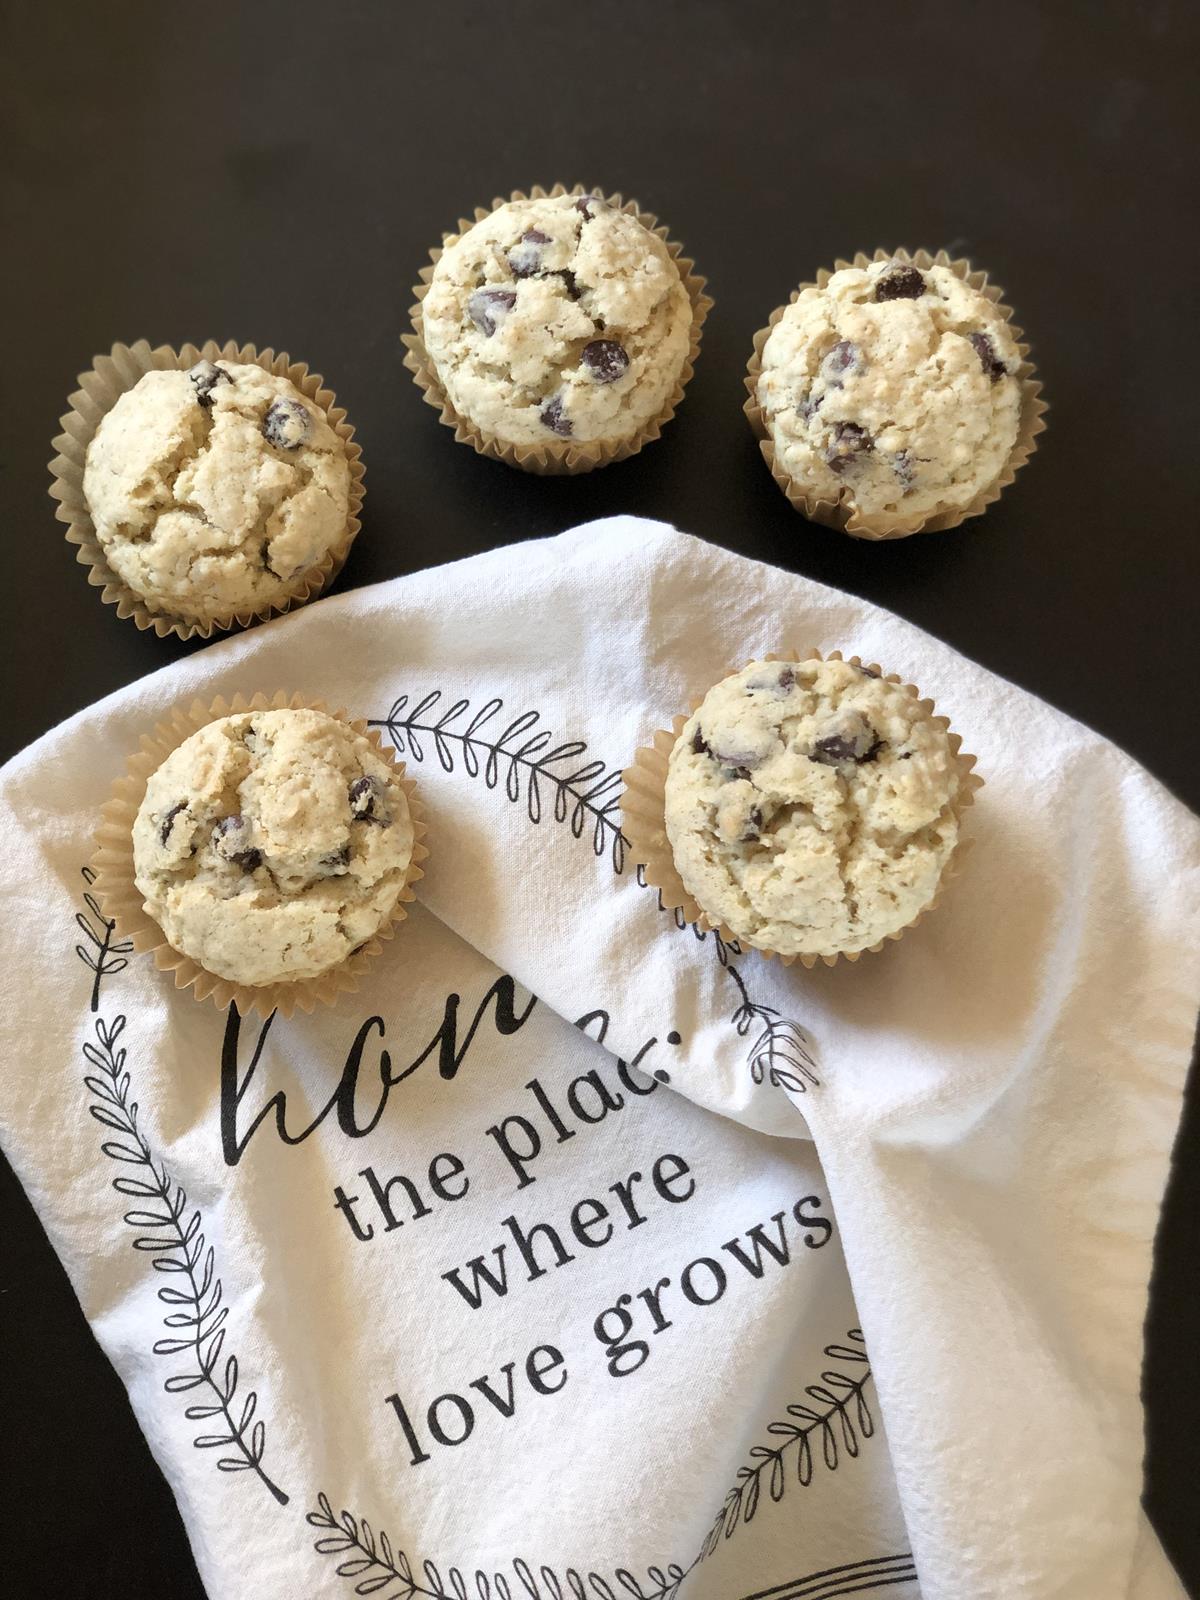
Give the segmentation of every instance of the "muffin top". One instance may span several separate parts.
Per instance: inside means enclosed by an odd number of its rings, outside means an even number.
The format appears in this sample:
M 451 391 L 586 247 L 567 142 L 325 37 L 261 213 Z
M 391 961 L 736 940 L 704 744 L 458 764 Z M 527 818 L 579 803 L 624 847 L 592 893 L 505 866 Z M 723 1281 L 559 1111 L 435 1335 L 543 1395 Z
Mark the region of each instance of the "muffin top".
M 956 804 L 961 779 L 943 720 L 930 715 L 910 691 L 849 662 L 809 660 L 801 663 L 755 662 L 715 686 L 685 725 L 670 757 L 666 788 L 666 826 L 679 876 L 703 909 L 745 943 L 782 954 L 830 955 L 867 949 L 908 924 L 931 900 L 959 834 Z
M 776 463 L 816 499 L 846 501 L 861 515 L 904 523 L 965 506 L 998 478 L 1016 441 L 1021 406 L 1020 353 L 1005 319 L 988 298 L 945 267 L 885 261 L 835 272 L 823 288 L 809 287 L 783 313 L 764 344 L 757 396 L 776 448 Z
M 343 960 L 383 927 L 403 888 L 415 841 L 408 800 L 396 774 L 372 743 L 344 723 L 316 711 L 287 709 L 231 715 L 210 723 L 182 743 L 151 776 L 133 828 L 135 880 L 150 913 L 173 947 L 218 976 L 250 987 L 315 977 Z
M 321 559 L 346 531 L 351 473 L 344 445 L 321 412 L 288 381 L 258 367 L 222 361 L 201 361 L 189 371 L 150 371 L 103 418 L 87 451 L 82 487 L 110 569 L 152 609 L 203 622 L 265 607 L 288 592 L 299 576 Z
M 447 245 L 437 263 L 421 311 L 425 347 L 456 410 L 484 432 L 513 445 L 625 441 L 662 412 L 688 356 L 692 311 L 688 294 L 666 245 L 637 219 L 593 196 L 563 196 L 507 203 Z

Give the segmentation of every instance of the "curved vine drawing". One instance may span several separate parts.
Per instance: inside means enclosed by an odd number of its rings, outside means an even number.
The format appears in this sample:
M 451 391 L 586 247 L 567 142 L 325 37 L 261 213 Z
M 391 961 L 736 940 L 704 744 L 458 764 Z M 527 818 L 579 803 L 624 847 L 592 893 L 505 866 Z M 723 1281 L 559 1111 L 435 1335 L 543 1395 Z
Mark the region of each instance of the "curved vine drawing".
M 114 940 L 116 922 L 106 918 L 96 897 L 90 893 L 90 886 L 95 880 L 95 872 L 88 866 L 81 868 L 81 874 L 89 888 L 82 896 L 88 911 L 75 913 L 75 920 L 91 947 L 81 944 L 75 945 L 75 953 L 94 974 L 90 1006 L 91 1013 L 98 1012 L 100 987 L 104 977 L 118 973 L 128 966 L 127 956 L 133 949 L 133 940 Z
M 468 1596 L 483 1600 L 675 1600 L 686 1571 L 677 1565 L 648 1568 L 644 1582 L 626 1568 L 617 1569 L 610 1580 L 597 1572 L 566 1568 L 560 1572 L 544 1564 L 536 1568 L 519 1556 L 508 1563 L 512 1573 L 476 1568 L 473 1573 L 452 1565 L 443 1570 L 428 1559 L 415 1566 L 404 1550 L 395 1548 L 384 1530 L 375 1531 L 368 1522 L 343 1509 L 335 1513 L 325 1492 L 320 1492 L 317 1510 L 306 1513 L 310 1525 L 325 1532 L 313 1544 L 319 1554 L 346 1556 L 336 1567 L 338 1575 L 352 1580 L 355 1595 L 378 1595 L 380 1600 L 468 1600 Z
M 158 1299 L 171 1309 L 162 1318 L 168 1333 L 153 1344 L 154 1354 L 183 1357 L 184 1366 L 165 1380 L 164 1387 L 169 1394 L 200 1392 L 184 1412 L 189 1421 L 214 1423 L 222 1431 L 200 1435 L 193 1440 L 196 1448 L 233 1449 L 217 1458 L 220 1472 L 254 1471 L 281 1506 L 290 1498 L 269 1478 L 262 1465 L 266 1439 L 263 1420 L 254 1421 L 258 1395 L 251 1389 L 236 1410 L 239 1375 L 237 1356 L 230 1353 L 221 1364 L 228 1314 L 221 1280 L 216 1274 L 214 1248 L 206 1242 L 199 1208 L 189 1208 L 186 1191 L 155 1158 L 138 1124 L 138 1102 L 130 1098 L 131 1080 L 121 1039 L 127 1018 L 118 1014 L 110 1024 L 101 1017 L 95 1021 L 95 1041 L 84 1041 L 83 1054 L 91 1070 L 83 1080 L 94 1098 L 88 1109 L 93 1118 L 116 1135 L 100 1145 L 105 1155 L 133 1170 L 114 1179 L 112 1188 L 136 1202 L 122 1220 L 137 1231 L 132 1247 L 149 1255 L 153 1269 L 175 1280 L 158 1288 Z
M 482 777 L 489 790 L 502 789 L 510 803 L 524 802 L 532 822 L 541 823 L 547 796 L 555 822 L 568 824 L 574 837 L 582 838 L 587 827 L 595 856 L 608 855 L 614 874 L 623 875 L 629 845 L 617 819 L 621 795 L 621 772 L 595 757 L 587 759 L 587 742 L 577 739 L 557 742 L 534 710 L 497 724 L 505 707 L 502 699 L 493 696 L 464 723 L 472 707 L 461 697 L 442 709 L 443 693 L 435 688 L 411 706 L 408 694 L 399 695 L 384 718 L 369 720 L 369 726 L 385 729 L 396 751 L 418 763 L 425 760 L 427 739 L 445 773 L 454 774 L 459 759 L 468 777 Z M 800 1094 L 819 1084 L 808 1034 L 773 1008 L 750 1002 L 745 982 L 730 959 L 743 951 L 711 930 L 716 961 L 737 983 L 742 999 L 732 1019 L 739 1037 L 745 1037 L 756 1018 L 762 1025 L 747 1058 L 753 1080 Z M 670 915 L 677 929 L 689 928 L 698 942 L 706 942 L 711 933 L 687 922 L 679 908 L 667 908 L 657 890 L 658 909 Z M 634 873 L 639 887 L 649 888 L 640 863 Z
M 876 1427 L 864 1393 L 871 1374 L 861 1329 L 853 1328 L 847 1334 L 848 1343 L 833 1343 L 823 1348 L 829 1360 L 862 1367 L 857 1377 L 832 1369 L 822 1371 L 819 1382 L 805 1386 L 806 1399 L 786 1406 L 786 1420 L 772 1421 L 765 1431 L 779 1443 L 754 1445 L 748 1453 L 752 1464 L 742 1465 L 702 1544 L 694 1566 L 707 1559 L 742 1526 L 751 1523 L 758 1511 L 764 1482 L 771 1502 L 782 1500 L 791 1477 L 803 1488 L 811 1483 L 815 1470 L 814 1439 L 819 1441 L 822 1461 L 829 1471 L 836 1471 L 844 1455 L 857 1458 L 861 1440 L 872 1437 Z M 795 1451 L 795 1465 L 789 1466 L 790 1453 Z
M 762 1026 L 750 1049 L 749 1060 L 752 1080 L 761 1085 L 765 1076 L 770 1085 L 799 1094 L 806 1093 L 809 1086 L 819 1086 L 808 1035 L 799 1025 L 781 1015 L 776 1008 L 753 1002 L 749 998 L 744 980 L 736 967 L 723 962 L 739 989 L 741 1000 L 731 1019 L 739 1036 L 745 1037 L 756 1022 Z
M 537 727 L 541 714 L 528 711 L 502 725 L 500 732 L 488 728 L 503 711 L 503 700 L 493 696 L 474 714 L 465 726 L 454 727 L 470 709 L 470 702 L 460 698 L 430 721 L 443 696 L 435 689 L 410 708 L 408 695 L 398 696 L 386 718 L 368 724 L 385 728 L 398 753 L 410 753 L 416 763 L 424 760 L 423 736 L 429 738 L 443 771 L 454 773 L 456 748 L 466 771 L 473 779 L 481 774 L 488 789 L 502 787 L 509 801 L 517 803 L 524 793 L 528 817 L 536 824 L 542 820 L 544 795 L 550 797 L 555 821 L 568 823 L 574 837 L 579 838 L 590 824 L 592 849 L 598 857 L 608 853 L 615 873 L 623 873 L 628 842 L 616 818 L 620 803 L 621 774 L 595 757 L 579 762 L 587 751 L 586 742 L 578 739 L 555 743 L 549 729 Z
M 136 1231 L 132 1248 L 149 1256 L 154 1270 L 172 1279 L 158 1288 L 166 1333 L 152 1344 L 155 1355 L 180 1357 L 181 1367 L 164 1380 L 167 1393 L 194 1395 L 184 1412 L 190 1422 L 208 1422 L 214 1430 L 193 1438 L 196 1448 L 224 1450 L 215 1464 L 224 1473 L 253 1472 L 281 1506 L 290 1500 L 262 1467 L 266 1444 L 266 1424 L 255 1416 L 259 1398 L 253 1389 L 239 1396 L 239 1366 L 235 1353 L 224 1354 L 228 1311 L 212 1245 L 206 1242 L 200 1209 L 189 1206 L 187 1193 L 155 1156 L 139 1124 L 139 1104 L 134 1098 L 123 1037 L 128 1019 L 120 1013 L 110 1021 L 96 1017 L 93 1038 L 83 1042 L 90 1116 L 111 1134 L 100 1144 L 104 1155 L 128 1169 L 112 1181 L 113 1190 L 134 1202 L 122 1220 Z M 114 923 L 106 919 L 90 887 L 95 875 L 84 867 L 85 903 L 101 929 L 80 912 L 75 921 L 86 928 L 92 948 L 77 944 L 74 951 L 94 975 L 90 1010 L 97 1011 L 102 978 L 123 970 L 131 943 L 113 940 Z

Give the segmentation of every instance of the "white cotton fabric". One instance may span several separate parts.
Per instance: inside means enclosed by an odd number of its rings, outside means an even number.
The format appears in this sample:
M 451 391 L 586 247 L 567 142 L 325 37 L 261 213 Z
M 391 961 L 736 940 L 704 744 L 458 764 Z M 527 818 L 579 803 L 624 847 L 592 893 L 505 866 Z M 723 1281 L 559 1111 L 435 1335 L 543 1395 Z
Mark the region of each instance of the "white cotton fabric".
M 879 608 L 636 518 L 618 518 L 330 599 L 180 661 L 82 712 L 9 763 L 0 786 L 7 963 L 0 1031 L 7 1078 L 0 1135 L 176 1494 L 210 1595 L 743 1600 L 881 1592 L 937 1600 L 1100 1600 L 1182 1594 L 1139 1510 L 1144 1436 L 1139 1391 L 1148 1270 L 1200 995 L 1200 826 L 1157 782 L 1100 737 Z M 387 724 L 429 806 L 431 855 L 417 905 L 362 987 L 333 1010 L 270 1025 L 243 1022 L 234 1058 L 223 1017 L 105 939 L 82 876 L 99 807 L 140 735 L 181 702 L 283 686 Z M 967 821 L 975 846 L 937 912 L 881 954 L 806 973 L 681 932 L 621 857 L 617 775 L 639 745 L 734 664 L 789 646 L 856 653 L 921 686 L 977 755 L 986 783 Z M 478 1283 L 479 1309 L 453 1285 L 473 1257 L 508 1275 L 503 1296 Z M 274 1116 L 295 1139 L 350 1076 L 358 1038 L 358 1089 L 297 1144 L 280 1139 Z M 232 1166 L 222 1143 L 222 1044 L 226 1045 L 226 1136 L 245 1147 Z M 366 1172 L 381 1187 L 398 1175 L 390 1231 Z M 558 1232 L 536 1235 L 530 1270 L 515 1239 L 542 1222 Z M 609 1375 L 610 1351 L 632 1341 L 629 1372 Z M 244 1093 L 231 1122 L 230 1070 Z

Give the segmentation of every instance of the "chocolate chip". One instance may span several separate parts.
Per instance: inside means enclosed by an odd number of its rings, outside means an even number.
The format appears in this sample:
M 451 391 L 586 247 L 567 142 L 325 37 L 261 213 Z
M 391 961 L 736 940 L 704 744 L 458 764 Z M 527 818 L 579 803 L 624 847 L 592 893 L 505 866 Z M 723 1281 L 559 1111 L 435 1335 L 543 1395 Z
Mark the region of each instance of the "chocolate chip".
M 916 478 L 916 464 L 908 451 L 902 450 L 892 458 L 892 468 L 899 483 L 906 492 L 911 487 Z
M 564 414 L 564 403 L 561 395 L 556 395 L 545 404 L 539 414 L 542 424 L 560 437 L 570 437 L 573 432 L 573 422 Z
M 881 676 L 879 672 L 869 667 L 859 664 L 858 671 L 863 675 L 871 679 L 879 680 Z
M 879 279 L 876 286 L 875 298 L 877 302 L 901 299 L 917 299 L 924 293 L 926 285 L 922 273 L 914 266 L 895 263 Z
M 725 754 L 718 751 L 713 751 L 714 758 L 722 765 L 733 769 L 739 778 L 749 778 L 751 771 L 759 765 L 761 758 L 753 752 L 736 751 L 730 754 Z
M 814 397 L 810 392 L 797 401 L 796 410 L 802 420 L 807 421 L 819 410 L 825 395 Z
M 348 795 L 352 817 L 356 820 L 374 823 L 383 826 L 389 825 L 391 821 L 385 802 L 386 791 L 384 785 L 373 776 L 363 775 L 350 785 Z
M 209 408 L 213 405 L 212 392 L 217 385 L 223 382 L 232 383 L 231 375 L 224 369 L 207 360 L 200 360 L 186 373 L 195 388 L 197 402 L 203 407 Z
M 832 766 L 850 762 L 862 764 L 876 759 L 883 743 L 869 726 L 864 725 L 864 731 L 859 734 L 834 734 L 816 741 L 810 759 L 818 763 Z
M 830 350 L 821 363 L 821 374 L 831 385 L 840 386 L 842 377 L 845 373 L 857 369 L 861 359 L 861 353 L 856 345 L 848 340 L 841 340 Z
M 221 858 L 242 867 L 245 872 L 252 872 L 262 865 L 262 852 L 250 844 L 251 826 L 246 817 L 236 814 L 220 819 L 213 831 L 213 848 Z
M 582 353 L 582 361 L 598 384 L 609 384 L 623 376 L 630 364 L 629 357 L 621 344 L 612 340 L 594 340 L 585 346 Z
M 578 301 L 580 297 L 580 292 L 576 284 L 575 274 L 569 269 L 556 269 L 549 275 L 560 277 L 563 281 L 568 297 L 573 301 Z
M 582 214 L 586 222 L 592 220 L 598 211 L 608 209 L 607 203 L 601 197 L 594 195 L 580 196 L 575 202 L 574 209 Z
M 318 864 L 331 875 L 335 874 L 347 868 L 349 863 L 351 851 L 349 841 L 339 849 L 321 858 Z
M 816 742 L 811 759 L 821 764 L 834 765 L 848 761 L 858 761 L 854 741 L 840 736 L 829 736 Z
M 175 805 L 163 816 L 160 826 L 160 838 L 163 845 L 167 844 L 176 817 L 187 809 L 187 802 L 180 802 Z
M 741 842 L 751 843 L 760 838 L 764 820 L 762 810 L 756 806 L 751 808 L 748 814 L 746 829 L 741 836 Z
M 980 332 L 972 332 L 966 336 L 980 359 L 983 369 L 993 383 L 1008 374 L 1008 369 L 998 357 L 992 341 L 987 334 Z
M 699 754 L 711 755 L 711 750 L 704 738 L 699 724 L 697 724 L 692 740 L 692 749 L 694 753 Z
M 796 680 L 794 668 L 790 666 L 786 666 L 779 671 L 778 684 L 780 689 L 787 690 L 794 686 Z
M 262 430 L 268 442 L 281 449 L 292 450 L 302 445 L 309 436 L 312 419 L 306 407 L 297 401 L 282 397 L 274 400 L 267 411 Z
M 542 247 L 551 242 L 550 237 L 536 228 L 530 228 L 523 233 L 518 243 L 508 252 L 507 262 L 515 277 L 520 278 L 529 277 L 540 269 L 542 262 Z
M 864 428 L 852 422 L 839 422 L 834 425 L 833 441 L 825 452 L 825 460 L 836 473 L 842 473 L 861 455 L 872 450 L 874 441 Z
M 516 292 L 511 290 L 487 288 L 474 291 L 467 303 L 467 310 L 471 319 L 484 335 L 489 338 L 495 334 L 516 302 Z

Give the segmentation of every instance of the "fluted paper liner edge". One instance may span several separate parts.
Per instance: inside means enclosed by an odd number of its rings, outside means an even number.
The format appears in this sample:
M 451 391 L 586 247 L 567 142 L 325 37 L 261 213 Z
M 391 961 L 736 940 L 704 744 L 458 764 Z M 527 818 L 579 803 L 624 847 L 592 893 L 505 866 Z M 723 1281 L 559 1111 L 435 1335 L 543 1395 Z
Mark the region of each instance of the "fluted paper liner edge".
M 622 772 L 623 791 L 621 801 L 622 827 L 635 864 L 641 867 L 646 883 L 659 891 L 665 908 L 679 911 L 685 922 L 716 933 L 727 944 L 756 950 L 768 959 L 777 958 L 784 967 L 798 962 L 809 970 L 819 964 L 834 966 L 840 959 L 854 964 L 862 954 L 880 952 L 888 941 L 897 941 L 940 903 L 947 881 L 959 871 L 970 842 L 960 834 L 942 870 L 933 898 L 907 923 L 864 951 L 823 954 L 784 954 L 744 941 L 725 924 L 710 917 L 686 888 L 676 866 L 665 823 L 665 787 L 669 758 L 684 726 L 706 697 L 702 694 L 692 701 L 688 712 L 674 717 L 671 728 L 656 730 L 651 744 L 636 750 L 632 764 Z M 934 703 L 897 674 L 885 673 L 877 663 L 866 663 L 867 669 L 915 698 L 923 711 L 946 729 L 961 781 L 952 807 L 959 823 L 984 781 L 975 770 L 976 758 L 962 750 L 962 738 L 951 730 L 948 719 L 936 716 Z M 794 650 L 757 656 L 754 660 L 798 663 L 805 660 L 846 660 L 856 668 L 864 665 L 858 656 L 844 657 L 840 651 L 800 653 Z M 725 677 L 745 668 L 731 668 Z
M 280 691 L 272 695 L 220 697 L 207 704 L 199 700 L 173 711 L 128 759 L 125 775 L 117 780 L 101 812 L 102 822 L 95 835 L 96 852 L 90 865 L 96 876 L 92 888 L 108 918 L 114 919 L 120 936 L 131 939 L 136 953 L 151 954 L 160 971 L 173 973 L 176 989 L 192 988 L 198 1001 L 210 1000 L 222 1011 L 234 1004 L 243 1017 L 255 1012 L 264 1019 L 277 1010 L 285 1019 L 298 1010 L 309 1014 L 319 1005 L 332 1005 L 343 995 L 358 990 L 362 977 L 407 915 L 407 906 L 415 897 L 414 884 L 425 875 L 421 863 L 427 859 L 425 809 L 403 764 L 382 741 L 377 730 L 349 717 L 344 710 L 329 712 L 326 702 Z M 332 716 L 369 740 L 395 773 L 407 799 L 413 823 L 414 844 L 403 887 L 385 923 L 372 938 L 337 965 L 315 978 L 258 987 L 244 986 L 214 975 L 170 945 L 162 929 L 146 910 L 134 879 L 132 828 L 150 777 L 168 755 L 193 734 L 216 719 L 245 712 L 278 709 L 309 709 Z
M 59 418 L 62 431 L 51 442 L 56 453 L 49 466 L 56 519 L 66 524 L 66 539 L 77 547 L 76 560 L 88 568 L 88 583 L 101 588 L 101 600 L 116 607 L 118 616 L 132 619 L 140 630 L 152 629 L 160 638 L 173 633 L 182 640 L 204 637 L 286 612 L 318 596 L 339 573 L 359 529 L 365 489 L 361 447 L 353 441 L 354 429 L 321 376 L 282 352 L 208 339 L 201 347 L 187 342 L 180 350 L 140 340 L 131 345 L 115 343 L 108 355 L 95 357 L 92 369 L 78 376 L 79 388 L 68 398 L 68 410 Z M 320 560 L 300 574 L 288 589 L 264 607 L 229 612 L 208 620 L 192 619 L 154 608 L 112 571 L 97 535 L 82 487 L 87 449 L 103 417 L 148 371 L 188 369 L 201 359 L 253 364 L 274 375 L 284 377 L 325 415 L 330 426 L 344 444 L 350 471 L 348 515 L 345 530 Z
M 947 531 L 980 514 L 998 498 L 1037 449 L 1037 436 L 1045 430 L 1044 414 L 1049 408 L 1041 396 L 1042 387 L 1019 326 L 1012 322 L 1013 310 L 1005 304 L 1003 290 L 965 258 L 951 258 L 944 249 L 937 252 L 877 249 L 871 257 L 859 251 L 851 263 L 838 258 L 833 269 L 819 269 L 814 283 L 801 283 L 792 293 L 787 304 L 776 308 L 765 327 L 756 332 L 744 382 L 749 395 L 743 407 L 772 477 L 793 508 L 810 520 L 862 539 L 879 541 L 903 538 L 921 532 Z M 773 438 L 756 396 L 765 342 L 786 310 L 807 287 L 823 288 L 834 272 L 852 266 L 862 269 L 880 260 L 896 260 L 925 270 L 934 265 L 946 267 L 993 303 L 1009 325 L 1022 360 L 1017 375 L 1023 393 L 1016 441 L 999 476 L 964 507 L 917 518 L 876 515 L 861 516 L 842 498 L 832 502 L 813 495 L 777 464 Z
M 494 199 L 490 207 L 476 207 L 473 219 L 460 218 L 455 232 L 445 234 L 442 246 L 430 251 L 430 264 L 420 270 L 420 282 L 413 287 L 415 302 L 410 309 L 412 332 L 401 336 L 406 349 L 404 365 L 413 375 L 426 403 L 438 410 L 440 422 L 454 429 L 456 441 L 470 445 L 481 455 L 539 475 L 575 475 L 628 458 L 659 437 L 680 404 L 698 358 L 703 324 L 714 303 L 705 292 L 706 280 L 695 273 L 694 262 L 683 254 L 683 245 L 669 237 L 669 231 L 654 214 L 643 211 L 635 200 L 576 184 L 570 188 L 558 182 L 548 190 L 539 185 Z M 675 385 L 659 413 L 632 437 L 612 445 L 599 441 L 538 445 L 512 445 L 481 429 L 458 412 L 447 395 L 423 341 L 422 305 L 435 267 L 446 246 L 505 204 L 527 200 L 594 195 L 633 217 L 663 241 L 676 267 L 693 308 L 689 350 Z

